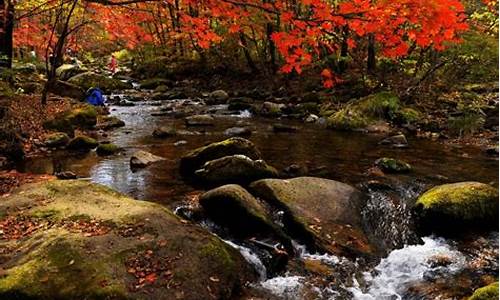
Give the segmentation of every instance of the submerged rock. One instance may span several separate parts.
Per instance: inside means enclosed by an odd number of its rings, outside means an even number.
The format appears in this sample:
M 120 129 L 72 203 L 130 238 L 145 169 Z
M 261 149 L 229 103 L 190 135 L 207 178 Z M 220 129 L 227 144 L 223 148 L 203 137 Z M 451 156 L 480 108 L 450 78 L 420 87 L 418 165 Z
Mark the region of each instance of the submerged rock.
M 170 126 L 162 126 L 155 129 L 152 134 L 154 138 L 163 138 L 172 137 L 176 135 L 177 133 L 175 128 Z
M 185 121 L 186 125 L 191 126 L 213 126 L 215 121 L 214 117 L 210 115 L 193 115 L 195 116 L 190 116 L 185 118 Z
M 298 131 L 300 129 L 298 127 L 284 124 L 279 123 L 277 124 L 273 124 L 272 128 L 274 132 L 283 132 L 287 133 L 294 132 Z
M 238 137 L 234 137 L 223 141 L 209 144 L 209 145 L 193 150 L 182 157 L 180 163 L 180 172 L 185 176 L 192 176 L 196 170 L 200 169 L 206 162 L 227 156 L 239 154 L 244 155 L 253 160 L 261 159 L 260 153 L 252 142 L 246 139 Z
M 283 223 L 285 231 L 291 236 L 306 244 L 312 251 L 327 252 L 350 257 L 373 254 L 374 250 L 365 233 L 361 221 L 361 208 L 365 201 L 362 193 L 353 187 L 337 181 L 311 177 L 299 177 L 287 180 L 275 179 L 267 179 L 256 181 L 250 185 L 251 192 L 256 196 L 264 200 L 277 209 L 284 211 Z
M 96 153 L 100 156 L 106 156 L 115 154 L 121 151 L 122 149 L 118 146 L 114 144 L 110 143 L 106 143 L 108 144 L 100 144 L 96 149 Z
M 19 225 L 20 231 L 5 231 L 0 242 L 0 248 L 9 250 L 3 253 L 0 267 L 3 273 L 0 279 L 0 299 L 189 299 L 194 300 L 207 298 L 207 287 L 215 299 L 228 299 L 235 297 L 242 284 L 255 278 L 252 271 L 238 251 L 198 226 L 184 223 L 168 209 L 158 204 L 129 198 L 106 187 L 88 182 L 75 180 L 65 181 L 54 180 L 49 182 L 26 185 L 20 191 L 2 199 L 0 213 L 11 225 Z M 22 227 L 29 223 L 37 226 Z
M 164 158 L 150 153 L 145 151 L 139 150 L 140 151 L 136 151 L 131 157 L 130 160 L 130 164 L 132 168 L 143 168 L 155 162 L 161 161 L 165 159 Z
M 210 184 L 215 184 L 236 183 L 247 184 L 253 181 L 266 178 L 274 178 L 278 177 L 278 173 L 276 169 L 262 160 L 253 160 L 243 155 L 235 155 L 231 156 L 227 156 L 206 162 L 203 167 L 195 171 L 196 177 L 205 183 Z
M 425 231 L 444 232 L 452 232 L 463 229 L 484 229 L 497 228 L 498 224 L 499 195 L 497 189 L 489 185 L 477 182 L 459 182 L 461 183 L 446 184 L 435 187 L 429 190 L 419 197 L 415 205 L 415 211 L 420 220 L 420 225 Z
M 232 127 L 230 128 L 229 128 L 224 131 L 224 135 L 231 136 L 243 136 L 241 137 L 249 136 L 252 134 L 252 130 L 248 127 Z
M 59 147 L 67 145 L 70 140 L 69 136 L 66 133 L 62 132 L 58 132 L 50 134 L 49 134 L 45 136 L 43 144 L 48 147 Z
M 88 151 L 97 147 L 98 146 L 98 142 L 94 139 L 90 137 L 81 135 L 83 136 L 78 136 L 72 139 L 67 146 L 68 149 L 80 151 Z
M 403 173 L 410 172 L 412 169 L 411 165 L 401 160 L 396 160 L 398 159 L 384 157 L 376 160 L 375 165 L 380 168 L 383 172 L 392 173 Z
M 406 147 L 408 146 L 408 142 L 405 136 L 406 135 L 400 134 L 394 136 L 388 137 L 379 142 L 379 144 L 386 145 L 391 145 L 394 147 L 403 148 L 401 147 Z

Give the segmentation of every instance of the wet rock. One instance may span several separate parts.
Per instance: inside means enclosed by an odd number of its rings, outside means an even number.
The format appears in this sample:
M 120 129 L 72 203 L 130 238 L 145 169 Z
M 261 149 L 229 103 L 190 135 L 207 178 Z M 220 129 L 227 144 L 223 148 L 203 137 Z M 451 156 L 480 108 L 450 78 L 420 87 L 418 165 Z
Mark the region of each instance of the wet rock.
M 167 87 L 167 89 L 173 85 L 172 81 L 167 79 L 161 78 L 152 78 L 150 79 L 146 79 L 140 82 L 140 85 L 141 89 L 149 89 L 153 90 L 153 89 L 157 92 L 166 92 L 166 90 L 162 91 L 156 91 L 156 90 L 159 86 L 163 86 Z
M 314 114 L 309 114 L 311 115 L 308 115 L 304 121 L 306 123 L 313 123 L 317 122 L 319 118 L 318 116 Z
M 170 126 L 162 126 L 155 129 L 152 134 L 154 138 L 163 138 L 172 137 L 176 135 L 177 133 L 175 128 Z
M 475 290 L 472 296 L 467 299 L 469 300 L 495 300 L 499 298 L 499 283 L 497 282 L 493 282 L 495 283 L 492 283 L 487 286 Z
M 411 171 L 412 169 L 411 165 L 401 160 L 399 160 L 392 158 L 382 157 L 384 158 L 377 159 L 374 164 L 384 172 L 391 173 L 406 173 Z
M 137 151 L 131 156 L 130 161 L 130 166 L 133 168 L 143 168 L 148 166 L 153 163 L 164 160 L 165 159 L 161 157 L 142 150 L 138 150 L 140 151 Z
M 223 141 L 215 143 L 212 143 L 206 146 L 198 148 L 188 153 L 181 158 L 180 167 L 181 174 L 185 176 L 192 176 L 196 170 L 200 169 L 206 162 L 227 156 L 239 154 L 244 155 L 253 160 L 261 159 L 261 155 L 252 142 L 243 138 L 238 137 L 234 137 Z
M 3 198 L 0 207 L 0 214 L 18 225 L 30 223 L 38 225 L 22 231 L 23 238 L 19 239 L 7 232 L 1 236 L 0 248 L 10 250 L 3 253 L 0 268 L 3 272 L 0 282 L 0 299 L 6 299 L 180 299 L 205 299 L 210 286 L 210 295 L 216 299 L 230 299 L 236 297 L 243 283 L 256 279 L 253 272 L 239 252 L 215 236 L 196 225 L 184 223 L 167 208 L 151 202 L 134 200 L 103 186 L 84 181 L 74 180 L 65 181 L 53 180 L 48 182 L 26 185 L 17 192 Z M 164 282 L 175 282 L 175 289 Z M 19 217 L 18 213 L 22 208 L 23 216 Z
M 229 136 L 234 136 L 247 137 L 251 135 L 252 134 L 252 130 L 250 128 L 246 127 L 233 127 L 229 128 L 224 131 L 224 135 Z
M 121 100 L 121 101 L 115 104 L 115 105 L 125 107 L 132 107 L 136 105 L 134 102 L 127 101 L 125 100 Z
M 238 97 L 240 98 L 235 98 L 229 99 L 227 103 L 228 105 L 228 110 L 233 110 L 231 111 L 239 110 L 237 111 L 249 110 L 251 109 L 254 101 L 253 99 L 245 97 Z
M 60 80 L 65 81 L 71 78 L 72 77 L 77 75 L 88 71 L 87 69 L 82 67 L 77 64 L 63 64 L 56 69 L 56 75 Z
M 276 103 L 267 101 L 262 104 L 262 106 L 258 112 L 260 114 L 266 116 L 273 117 L 280 116 L 282 112 L 282 109 L 285 108 L 285 105 L 281 103 Z
M 404 134 L 399 134 L 397 135 L 396 135 L 386 138 L 379 142 L 379 144 L 384 145 L 391 145 L 398 148 L 408 147 L 408 142 Z
M 489 228 L 496 228 L 498 225 L 499 194 L 497 189 L 489 185 L 477 182 L 459 182 L 461 183 L 446 184 L 435 187 L 427 191 L 417 199 L 415 206 L 415 212 L 419 219 L 421 228 L 426 231 L 450 233 L 457 232 L 463 229 L 479 229 L 486 230 Z
M 66 180 L 77 179 L 77 174 L 71 171 L 64 171 L 60 172 L 57 172 L 53 174 L 59 179 L 62 180 Z
M 213 116 L 209 115 L 193 115 L 195 116 L 190 116 L 185 118 L 185 121 L 186 125 L 191 126 L 213 126 L 215 122 L 215 118 Z
M 291 178 L 296 177 L 303 176 L 307 175 L 308 171 L 308 167 L 297 164 L 293 164 L 284 168 L 282 172 L 283 173 L 283 177 Z
M 267 212 L 263 205 L 241 186 L 234 184 L 222 186 L 207 192 L 201 196 L 199 202 L 208 216 L 217 223 L 226 227 L 234 234 L 242 238 L 255 236 L 255 234 L 272 234 L 284 237 L 284 234 L 269 220 Z
M 54 148 L 64 146 L 68 144 L 70 140 L 69 136 L 65 133 L 61 132 L 57 132 L 55 133 L 49 134 L 45 136 L 43 144 L 48 147 Z
M 50 91 L 52 93 L 63 97 L 67 97 L 75 99 L 81 101 L 85 99 L 85 90 L 78 86 L 74 84 L 72 84 L 68 82 L 57 80 L 51 88 Z
M 96 153 L 100 156 L 107 156 L 115 154 L 121 151 L 122 149 L 118 146 L 114 144 L 110 143 L 105 143 L 107 144 L 100 144 L 96 149 Z
M 233 155 L 231 156 L 227 156 L 206 162 L 201 168 L 195 171 L 196 177 L 203 182 L 209 184 L 221 184 L 234 183 L 247 184 L 253 181 L 265 178 L 276 178 L 278 174 L 277 170 L 262 160 L 253 160 L 243 155 Z
M 97 122 L 97 112 L 95 108 L 89 105 L 85 105 L 85 106 L 71 110 L 66 111 L 58 114 L 52 119 L 44 123 L 44 128 L 51 130 L 54 130 L 66 133 L 70 136 L 73 136 L 74 129 L 78 128 L 83 129 L 90 129 L 94 128 Z
M 107 77 L 103 75 L 98 74 L 91 72 L 85 72 L 72 77 L 67 81 L 70 83 L 78 86 L 86 90 L 93 87 L 97 87 L 101 89 L 105 93 L 109 93 L 116 90 L 123 90 L 132 88 L 131 84 L 127 82 L 123 82 L 117 79 Z
M 174 146 L 178 147 L 179 146 L 186 145 L 188 142 L 185 140 L 181 140 L 179 141 L 178 141 L 174 143 Z
M 83 136 L 78 136 L 69 141 L 68 146 L 67 144 L 67 149 L 79 151 L 88 151 L 93 149 L 97 147 L 98 146 L 98 142 L 94 139 L 90 137 L 81 135 Z
M 279 124 L 273 124 L 272 128 L 274 132 L 282 132 L 289 133 L 298 131 L 299 129 L 298 127 L 284 124 L 277 123 Z
M 256 181 L 250 185 L 250 190 L 253 194 L 276 208 L 284 211 L 283 222 L 285 231 L 291 236 L 308 246 L 312 251 L 327 252 L 350 257 L 373 254 L 375 249 L 370 244 L 361 224 L 361 209 L 365 201 L 362 193 L 349 185 L 336 181 L 311 177 L 300 177 L 286 180 L 276 179 L 267 179 Z
M 227 99 L 228 101 L 229 96 L 227 92 L 223 90 L 218 90 L 214 91 L 209 94 L 209 98 L 211 99 L 213 103 L 226 103 Z
M 97 126 L 97 129 L 106 130 L 108 130 L 125 126 L 125 122 L 117 117 L 113 116 L 104 116 L 102 118 Z

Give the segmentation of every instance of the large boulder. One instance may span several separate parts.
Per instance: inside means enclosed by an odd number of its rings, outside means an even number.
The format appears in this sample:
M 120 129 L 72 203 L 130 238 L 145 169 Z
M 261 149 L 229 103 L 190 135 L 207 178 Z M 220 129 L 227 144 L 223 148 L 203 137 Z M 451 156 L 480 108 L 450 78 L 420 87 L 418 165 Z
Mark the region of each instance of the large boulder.
M 498 224 L 499 194 L 497 189 L 489 185 L 477 182 L 460 182 L 458 183 L 446 184 L 435 187 L 422 194 L 417 200 L 415 206 L 415 212 L 419 218 L 422 229 L 426 231 L 439 232 L 447 232 L 451 233 L 459 231 L 463 229 L 482 229 L 487 230 L 493 228 L 497 228 Z
M 94 139 L 90 137 L 82 135 L 81 136 L 77 136 L 71 140 L 69 142 L 67 146 L 68 149 L 79 151 L 89 151 L 97 147 L 98 146 L 98 142 Z
M 97 112 L 94 107 L 89 105 L 84 106 L 79 108 L 65 111 L 56 115 L 53 119 L 49 120 L 44 123 L 44 127 L 47 129 L 54 130 L 67 133 L 68 135 L 73 136 L 74 129 L 92 129 L 96 125 L 97 121 Z
M 74 64 L 63 64 L 56 69 L 56 75 L 60 80 L 65 81 L 76 75 L 83 73 L 87 71 L 87 69 L 79 66 L 80 65 Z
M 261 155 L 253 143 L 245 138 L 234 137 L 223 141 L 209 144 L 209 145 L 193 150 L 182 157 L 180 163 L 180 172 L 185 176 L 192 176 L 196 170 L 200 169 L 206 162 L 220 158 L 225 156 L 229 156 L 239 154 L 244 155 L 253 160 L 261 159 Z
M 499 283 L 497 282 L 493 282 L 495 283 L 492 283 L 487 286 L 475 290 L 472 296 L 467 299 L 469 300 L 497 300 L 499 297 Z
M 250 186 L 251 193 L 267 202 L 272 206 L 284 212 L 283 221 L 284 227 L 288 234 L 306 245 L 313 251 L 326 252 L 349 257 L 354 257 L 375 254 L 376 248 L 370 244 L 368 237 L 363 230 L 361 215 L 361 209 L 365 202 L 363 194 L 352 186 L 336 181 L 311 177 L 298 177 L 289 180 L 273 179 L 265 179 L 254 182 Z
M 140 151 L 137 151 L 131 156 L 130 161 L 130 166 L 133 168 L 143 168 L 153 163 L 164 160 L 164 158 L 150 153 L 142 150 L 138 150 Z
M 199 202 L 208 216 L 214 221 L 228 228 L 234 234 L 242 238 L 249 237 L 253 237 L 257 234 L 269 235 L 273 235 L 289 244 L 288 240 L 282 232 L 270 221 L 268 213 L 264 206 L 240 185 L 230 184 L 216 188 L 205 193 L 200 197 Z
M 253 181 L 266 178 L 274 178 L 278 177 L 278 171 L 273 167 L 269 165 L 263 160 L 253 160 L 243 155 L 238 154 L 238 155 L 227 156 L 206 162 L 201 168 L 195 171 L 196 177 L 206 184 L 221 184 L 234 183 L 247 184 Z
M 1 200 L 0 208 L 2 234 L 0 249 L 9 249 L 1 253 L 0 268 L 2 272 L 0 279 L 0 299 L 197 299 L 205 299 L 208 292 L 214 299 L 228 299 L 234 297 L 240 285 L 253 278 L 252 272 L 239 252 L 200 227 L 183 222 L 169 210 L 158 204 L 129 198 L 103 186 L 84 181 L 73 180 L 65 181 L 54 180 L 47 182 L 27 185 Z
M 56 80 L 51 88 L 50 92 L 59 96 L 72 98 L 81 101 L 85 99 L 85 91 L 80 87 L 74 84 L 69 83 L 64 81 Z
M 127 82 L 123 82 L 117 79 L 107 77 L 103 75 L 98 74 L 91 72 L 85 72 L 72 77 L 67 81 L 86 90 L 90 88 L 95 87 L 100 88 L 103 92 L 108 93 L 118 90 L 124 90 L 133 88 L 131 84 Z

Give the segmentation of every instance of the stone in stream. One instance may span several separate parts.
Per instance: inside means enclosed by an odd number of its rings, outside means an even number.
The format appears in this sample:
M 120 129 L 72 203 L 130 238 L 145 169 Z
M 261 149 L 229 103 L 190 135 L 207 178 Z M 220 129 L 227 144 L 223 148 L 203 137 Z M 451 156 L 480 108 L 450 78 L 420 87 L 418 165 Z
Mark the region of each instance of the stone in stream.
M 252 142 L 246 139 L 238 137 L 234 137 L 223 141 L 209 144 L 209 145 L 192 150 L 181 158 L 180 165 L 180 171 L 183 176 L 193 176 L 195 171 L 201 168 L 206 162 L 220 158 L 225 156 L 229 156 L 239 154 L 244 155 L 253 160 L 261 159 L 261 155 L 260 153 Z
M 85 72 L 72 77 L 67 81 L 70 83 L 78 86 L 86 90 L 93 87 L 97 87 L 101 89 L 105 93 L 109 93 L 113 91 L 131 89 L 132 85 L 129 83 L 121 81 L 117 79 L 107 77 L 103 75 L 90 72 Z
M 406 173 L 411 171 L 412 169 L 411 165 L 401 160 L 399 160 L 392 158 L 383 157 L 383 158 L 378 159 L 375 161 L 375 165 L 380 168 L 383 172 L 392 173 Z
M 234 155 L 230 156 L 227 156 L 206 162 L 201 168 L 195 171 L 195 177 L 202 182 L 209 185 L 218 184 L 236 183 L 247 184 L 253 181 L 266 178 L 274 178 L 278 177 L 278 173 L 276 169 L 262 160 L 253 160 L 243 155 Z
M 282 111 L 285 107 L 285 105 L 281 103 L 276 103 L 267 101 L 263 103 L 261 107 L 258 111 L 259 114 L 264 116 L 275 117 L 281 115 Z
M 62 180 L 66 180 L 77 179 L 77 174 L 71 171 L 60 171 L 62 172 L 57 172 L 53 174 L 59 179 Z
M 405 136 L 406 135 L 400 134 L 392 136 L 386 138 L 379 142 L 379 144 L 384 145 L 392 145 L 393 147 L 400 148 L 408 147 L 408 142 Z
M 0 241 L 0 248 L 10 250 L 3 252 L 0 264 L 0 299 L 156 299 L 160 300 L 175 299 L 206 299 L 208 286 L 210 286 L 210 295 L 216 299 L 230 299 L 237 296 L 244 283 L 255 279 L 254 272 L 239 252 L 214 235 L 199 226 L 183 222 L 167 208 L 155 203 L 132 199 L 104 186 L 80 180 L 53 180 L 45 182 L 26 185 L 1 200 L 0 213 L 12 226 L 19 226 L 20 231 L 5 230 Z M 175 289 L 165 284 L 166 280 L 175 280 Z M 28 222 L 36 226 L 24 227 Z
M 117 117 L 113 116 L 102 116 L 104 117 L 98 119 L 98 123 L 96 127 L 98 129 L 104 130 L 108 130 L 125 126 L 125 122 Z
M 69 143 L 70 139 L 68 135 L 66 133 L 62 132 L 57 132 L 46 135 L 44 138 L 43 144 L 48 147 L 53 148 L 64 146 L 65 146 Z
M 228 105 L 228 110 L 233 111 L 237 110 L 239 111 L 246 110 L 250 110 L 252 107 L 254 101 L 250 98 L 246 97 L 238 97 L 240 98 L 235 98 L 229 99 L 227 103 Z
M 107 156 L 115 154 L 123 150 L 118 146 L 114 144 L 110 143 L 102 143 L 104 144 L 100 144 L 96 149 L 96 151 L 97 155 L 102 156 Z
M 319 119 L 319 117 L 317 115 L 313 114 L 309 114 L 304 121 L 306 123 L 314 123 L 318 121 Z
M 160 126 L 153 131 L 152 135 L 156 138 L 163 138 L 172 137 L 176 135 L 177 133 L 175 128 L 171 126 Z
M 45 122 L 43 125 L 45 129 L 54 130 L 66 133 L 70 136 L 74 136 L 74 129 L 93 129 L 97 123 L 97 111 L 94 106 L 88 105 L 84 105 L 84 106 L 70 110 L 65 111 L 58 114 L 52 119 Z
M 486 286 L 475 290 L 471 297 L 468 298 L 468 300 L 497 300 L 499 297 L 499 282 L 497 281 Z
M 148 166 L 153 163 L 164 160 L 164 158 L 150 153 L 142 150 L 138 150 L 140 151 L 137 151 L 131 156 L 130 161 L 130 166 L 133 168 L 143 168 Z
M 187 126 L 213 126 L 215 122 L 215 118 L 213 116 L 209 115 L 193 115 L 195 116 L 190 116 L 185 118 L 185 122 Z
M 81 136 L 77 136 L 71 140 L 69 142 L 67 146 L 68 149 L 78 151 L 90 151 L 90 150 L 95 148 L 98 146 L 98 142 L 94 139 L 90 137 L 82 135 Z
M 364 195 L 357 189 L 344 183 L 327 179 L 310 177 L 299 177 L 287 180 L 275 179 L 265 179 L 254 182 L 249 186 L 252 194 L 267 202 L 273 207 L 284 212 L 283 221 L 285 232 L 289 235 L 303 243 L 312 251 L 326 252 L 349 257 L 355 257 L 375 254 L 376 250 L 363 229 L 361 214 L 361 209 L 365 202 Z
M 272 128 L 274 132 L 280 132 L 289 133 L 298 131 L 299 129 L 298 127 L 284 124 L 279 123 L 277 124 L 273 124 Z
M 226 91 L 222 90 L 215 90 L 208 95 L 210 99 L 210 104 L 225 104 L 229 97 L 228 93 Z
M 230 184 L 216 188 L 205 193 L 200 197 L 199 202 L 208 216 L 217 223 L 226 227 L 234 234 L 241 238 L 252 237 L 259 234 L 267 235 L 276 238 L 290 249 L 292 248 L 290 240 L 269 218 L 268 212 L 264 206 L 244 188 L 239 185 L 234 184 Z
M 149 79 L 146 79 L 140 82 L 140 88 L 143 89 L 154 89 L 156 92 L 156 89 L 160 86 L 164 86 L 168 88 L 169 87 L 173 85 L 173 82 L 170 80 L 162 78 L 153 78 Z M 158 91 L 161 92 L 166 92 L 164 91 Z
M 224 135 L 229 136 L 234 136 L 247 137 L 251 135 L 252 134 L 252 130 L 248 127 L 232 127 L 230 128 L 229 128 L 224 131 Z
M 425 231 L 444 233 L 460 232 L 464 229 L 468 230 L 475 229 L 485 230 L 497 228 L 498 224 L 499 194 L 497 189 L 489 185 L 477 182 L 458 182 L 460 183 L 446 184 L 435 187 L 427 191 L 417 199 L 414 210 L 420 221 L 420 227 Z

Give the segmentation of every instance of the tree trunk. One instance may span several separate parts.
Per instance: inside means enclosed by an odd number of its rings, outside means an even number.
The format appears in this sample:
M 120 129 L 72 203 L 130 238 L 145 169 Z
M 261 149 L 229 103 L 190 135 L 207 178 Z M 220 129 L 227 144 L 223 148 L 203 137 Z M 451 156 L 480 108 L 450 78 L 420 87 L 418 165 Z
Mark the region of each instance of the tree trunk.
M 11 68 L 12 66 L 13 42 L 14 11 L 14 7 L 13 3 L 9 0 L 0 0 L 0 67 Z
M 243 44 L 243 49 L 245 57 L 247 61 L 247 63 L 253 74 L 258 72 L 258 70 L 251 56 L 250 52 L 248 48 L 248 44 L 245 36 L 244 33 L 240 32 L 240 35 L 239 35 L 242 46 Z
M 368 73 L 372 73 L 375 71 L 376 65 L 376 61 L 375 42 L 374 35 L 372 34 L 370 34 L 368 38 L 368 48 L 367 69 Z

